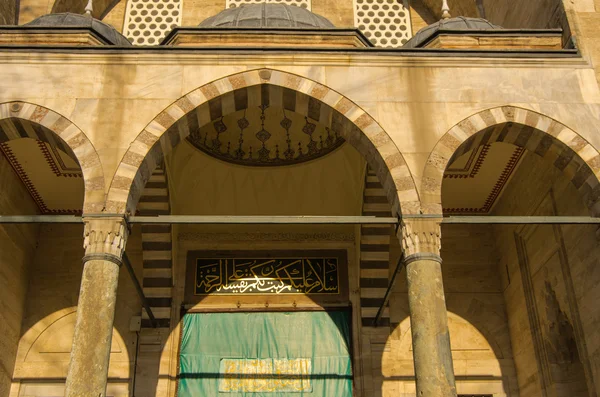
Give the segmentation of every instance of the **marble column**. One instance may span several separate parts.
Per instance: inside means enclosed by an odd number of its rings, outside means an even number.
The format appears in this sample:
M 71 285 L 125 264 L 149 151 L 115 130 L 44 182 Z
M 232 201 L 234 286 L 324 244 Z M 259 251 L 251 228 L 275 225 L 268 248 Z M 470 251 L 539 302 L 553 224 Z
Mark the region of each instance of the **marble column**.
M 83 259 L 83 273 L 80 290 L 74 336 L 66 383 L 65 396 L 70 397 L 80 396 L 106 397 L 106 391 L 110 351 L 117 293 L 119 271 L 128 234 L 126 222 L 123 217 L 84 217 L 85 226 L 84 233 L 84 241 L 85 255 Z
M 451 351 L 446 306 L 442 279 L 440 250 L 441 246 L 440 219 L 417 219 L 403 221 L 399 235 L 404 253 L 408 286 L 414 364 L 416 379 L 417 397 L 456 397 L 456 390 Z

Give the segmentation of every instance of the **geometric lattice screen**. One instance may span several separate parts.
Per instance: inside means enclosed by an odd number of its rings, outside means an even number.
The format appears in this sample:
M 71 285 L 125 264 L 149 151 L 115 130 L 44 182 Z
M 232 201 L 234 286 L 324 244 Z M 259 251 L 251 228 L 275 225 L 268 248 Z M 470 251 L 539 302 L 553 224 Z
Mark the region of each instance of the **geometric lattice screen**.
M 123 33 L 134 45 L 158 45 L 160 42 L 173 28 L 181 25 L 182 7 L 182 0 L 128 0 L 126 11 Z
M 306 9 L 311 10 L 311 0 L 226 0 L 226 8 L 234 8 L 245 4 L 268 3 L 279 3 L 289 5 L 293 5 L 301 7 Z
M 354 0 L 354 13 L 355 25 L 376 47 L 400 47 L 412 37 L 408 0 Z

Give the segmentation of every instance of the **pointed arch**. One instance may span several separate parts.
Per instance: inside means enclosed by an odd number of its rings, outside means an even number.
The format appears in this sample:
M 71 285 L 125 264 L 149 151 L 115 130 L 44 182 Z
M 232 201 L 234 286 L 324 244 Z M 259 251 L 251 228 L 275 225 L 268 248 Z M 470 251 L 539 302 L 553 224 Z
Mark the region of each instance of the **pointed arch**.
M 558 121 L 532 110 L 511 106 L 503 106 L 485 110 L 471 116 L 452 127 L 438 142 L 430 154 L 425 166 L 421 188 L 422 205 L 426 213 L 442 214 L 441 193 L 444 171 L 453 159 L 479 146 L 496 142 L 510 143 L 553 161 L 555 167 L 562 171 L 579 191 L 588 207 L 594 213 L 600 197 L 600 153 L 582 136 Z
M 85 190 L 84 197 L 83 213 L 100 213 L 104 206 L 105 197 L 104 193 L 105 183 L 102 166 L 97 152 L 90 140 L 75 124 L 63 116 L 45 107 L 30 103 L 19 101 L 0 103 L 0 143 L 21 138 L 30 138 L 45 142 L 62 150 L 75 160 L 81 168 L 83 174 Z
M 107 210 L 115 213 L 134 212 L 144 186 L 161 158 L 190 133 L 188 122 L 203 125 L 213 120 L 213 114 L 222 115 L 237 108 L 237 100 L 248 102 L 248 90 L 254 87 L 275 87 L 280 100 L 295 111 L 337 129 L 338 133 L 364 156 L 381 181 L 394 214 L 419 212 L 419 199 L 414 181 L 404 158 L 391 138 L 373 118 L 356 104 L 341 94 L 319 83 L 297 75 L 271 69 L 258 69 L 228 76 L 207 84 L 183 96 L 153 119 L 130 145 L 117 169 L 109 189 L 106 206 Z

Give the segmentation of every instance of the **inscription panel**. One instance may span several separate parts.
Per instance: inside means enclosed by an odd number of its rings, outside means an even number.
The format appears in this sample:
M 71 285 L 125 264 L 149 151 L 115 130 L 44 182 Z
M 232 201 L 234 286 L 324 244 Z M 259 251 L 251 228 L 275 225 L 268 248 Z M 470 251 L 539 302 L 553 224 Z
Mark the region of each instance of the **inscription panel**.
M 219 307 L 231 309 L 232 305 L 242 309 L 251 305 L 290 305 L 294 307 L 309 307 L 344 304 L 348 302 L 348 254 L 346 249 L 266 250 L 191 250 L 187 251 L 184 303 L 194 305 L 198 309 L 205 306 L 213 309 Z
M 197 258 L 196 263 L 196 269 L 194 295 L 219 294 L 287 294 L 293 293 L 308 294 L 339 294 L 339 266 L 337 258 L 227 258 L 223 259 L 211 258 Z

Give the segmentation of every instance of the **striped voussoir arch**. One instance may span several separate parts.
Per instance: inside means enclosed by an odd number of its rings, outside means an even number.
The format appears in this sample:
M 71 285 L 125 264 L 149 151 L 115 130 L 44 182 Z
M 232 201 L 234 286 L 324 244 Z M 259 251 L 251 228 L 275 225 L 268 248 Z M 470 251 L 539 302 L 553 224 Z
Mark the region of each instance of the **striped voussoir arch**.
M 360 292 L 361 318 L 363 327 L 372 327 L 375 316 L 382 304 L 389 283 L 390 251 L 390 239 L 393 232 L 393 227 L 389 225 L 362 225 L 360 239 Z M 367 166 L 367 169 L 363 199 L 362 215 L 369 216 L 389 217 L 391 213 L 391 207 L 388 201 L 384 190 L 373 169 Z M 377 325 L 390 326 L 389 308 L 386 306 Z
M 386 132 L 365 111 L 342 95 L 314 81 L 285 72 L 268 69 L 260 69 L 245 72 L 226 77 L 203 86 L 189 93 L 175 102 L 148 124 L 132 143 L 117 169 L 109 190 L 106 206 L 108 210 L 116 213 L 133 212 L 146 183 L 161 158 L 183 139 L 189 135 L 190 131 L 231 112 L 267 102 L 304 115 L 336 131 L 363 155 L 376 173 L 392 206 L 394 213 L 417 213 L 419 209 L 419 199 L 411 173 L 401 153 Z
M 157 326 L 161 328 L 170 326 L 172 300 L 172 240 L 171 225 L 149 224 L 141 224 L 143 257 L 143 278 L 142 282 L 143 290 L 153 314 L 157 321 Z M 142 216 L 161 215 L 170 215 L 169 195 L 167 175 L 163 165 L 159 164 L 152 174 L 144 189 L 137 207 L 137 213 Z M 142 310 L 142 327 L 147 328 L 153 327 L 146 310 Z
M 562 123 L 531 110 L 510 106 L 504 106 L 483 111 L 464 120 L 453 127 L 440 139 L 430 155 L 425 167 L 421 192 L 422 208 L 428 213 L 442 213 L 441 204 L 441 190 L 444 171 L 452 159 L 480 146 L 497 142 L 509 143 L 527 150 L 553 162 L 554 166 L 563 172 L 580 192 L 588 207 L 596 213 L 600 196 L 600 154 L 588 141 Z
M 105 199 L 104 189 L 105 187 L 103 171 L 99 157 L 91 142 L 83 132 L 73 123 L 59 114 L 45 107 L 25 102 L 16 101 L 0 104 L 0 143 L 21 138 L 29 138 L 45 142 L 63 151 L 77 161 L 82 170 L 85 186 L 83 213 L 100 213 L 104 207 Z

